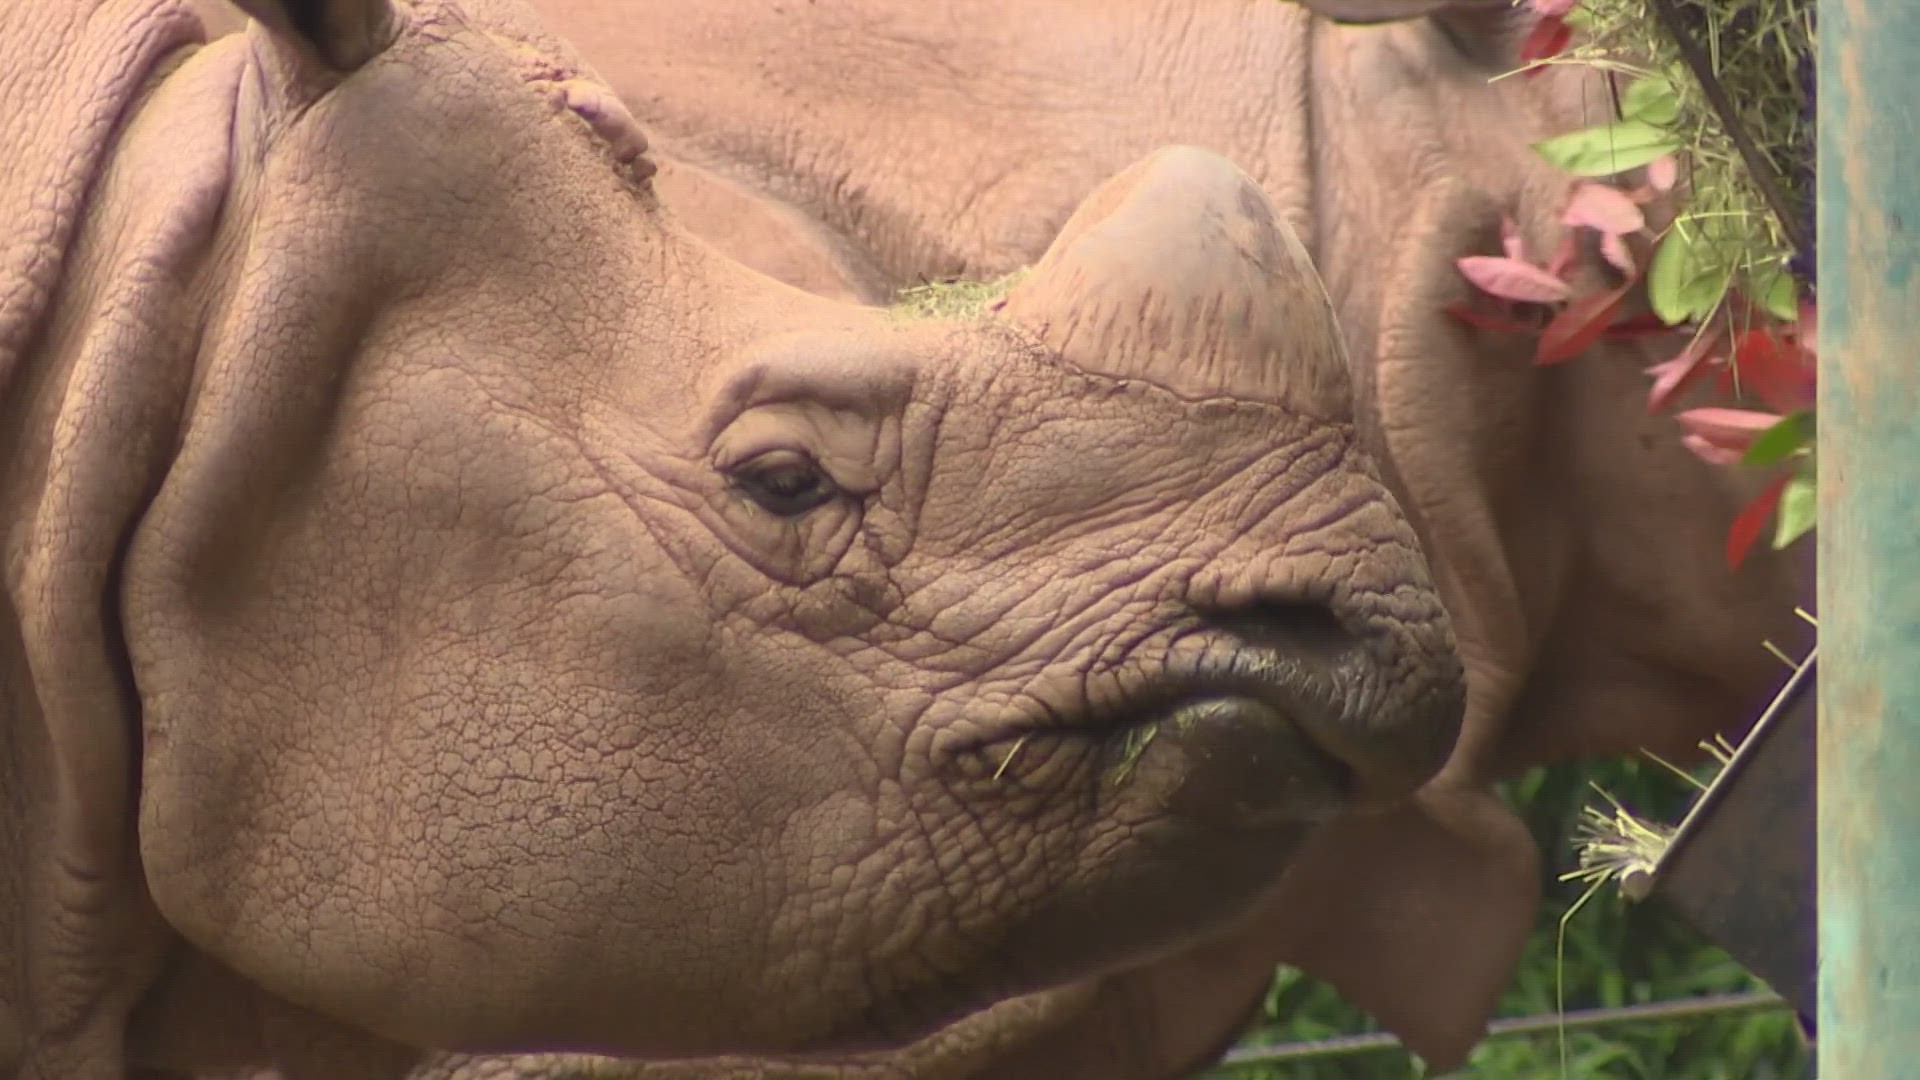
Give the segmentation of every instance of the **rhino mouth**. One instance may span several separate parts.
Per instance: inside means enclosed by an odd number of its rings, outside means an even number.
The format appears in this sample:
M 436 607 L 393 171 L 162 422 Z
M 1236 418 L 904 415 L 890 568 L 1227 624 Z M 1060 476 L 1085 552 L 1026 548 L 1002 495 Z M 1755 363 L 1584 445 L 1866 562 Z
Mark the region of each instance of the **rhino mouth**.
M 1104 773 L 1109 785 L 1165 788 L 1172 781 L 1165 808 L 1182 818 L 1228 828 L 1265 829 L 1325 818 L 1349 804 L 1357 785 L 1353 769 L 1316 744 L 1293 718 L 1287 703 L 1256 692 L 1211 689 L 1183 698 L 1169 708 L 1144 712 L 1117 734 L 1104 736 L 1103 746 L 1117 761 Z
M 1368 771 L 1338 753 L 1338 740 L 1318 735 L 1373 717 L 1385 697 L 1367 692 L 1375 676 L 1365 662 L 1246 647 L 1228 638 L 1193 638 L 1175 652 L 1124 665 L 1106 678 L 1066 676 L 1029 687 L 1029 706 L 960 752 L 953 764 L 967 776 L 964 798 L 981 812 L 1052 824 L 1039 865 L 1045 881 L 1031 907 L 989 942 L 991 982 L 937 980 L 913 987 L 892 987 L 868 1020 L 892 1038 L 913 1038 L 987 1001 L 1033 992 L 1111 967 L 1114 941 L 1128 941 L 1136 956 L 1193 940 L 1243 914 L 1274 885 L 1299 847 L 1319 826 L 1351 807 Z
M 1100 778 L 1103 797 L 1118 799 L 1148 798 L 1176 817 L 1225 829 L 1267 829 L 1323 820 L 1351 804 L 1363 784 L 1354 763 L 1342 755 L 1339 733 L 1354 725 L 1352 703 L 1378 697 L 1341 690 L 1357 682 L 1353 663 L 1343 659 L 1331 665 L 1269 650 L 1239 647 L 1227 652 L 1210 651 L 1182 668 L 1135 680 L 1129 691 L 1073 709 L 1042 706 L 1038 717 L 1022 718 L 965 748 L 974 773 L 986 772 L 994 783 L 1024 791 L 1058 789 L 1060 769 L 1091 770 Z

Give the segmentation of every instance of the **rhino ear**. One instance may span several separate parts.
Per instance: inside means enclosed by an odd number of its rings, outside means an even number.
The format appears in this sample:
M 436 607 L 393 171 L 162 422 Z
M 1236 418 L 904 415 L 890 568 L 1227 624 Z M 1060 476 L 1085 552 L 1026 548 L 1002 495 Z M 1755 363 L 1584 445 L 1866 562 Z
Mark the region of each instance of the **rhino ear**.
M 231 0 L 234 4 L 275 34 L 296 40 L 335 72 L 346 73 L 357 69 L 390 44 L 397 21 L 390 0 Z
M 1351 416 L 1351 391 L 1343 338 L 1319 275 L 1302 244 L 1252 178 L 1218 154 L 1189 147 L 1169 147 L 1145 158 L 1108 181 L 1082 202 L 1031 274 L 1009 297 L 1003 311 L 1071 364 L 1096 374 L 1148 382 L 1189 398 L 1229 397 L 1285 405 L 1327 420 L 1345 420 Z
M 1540 852 L 1525 825 L 1497 795 L 1444 774 L 1408 802 L 1377 815 L 1355 815 L 1334 823 L 1313 839 L 1288 870 L 1275 905 L 1297 920 L 1277 958 L 1333 986 L 1348 1002 L 1367 1012 L 1425 1062 L 1431 1076 L 1460 1069 L 1481 1040 L 1522 956 L 1540 901 Z

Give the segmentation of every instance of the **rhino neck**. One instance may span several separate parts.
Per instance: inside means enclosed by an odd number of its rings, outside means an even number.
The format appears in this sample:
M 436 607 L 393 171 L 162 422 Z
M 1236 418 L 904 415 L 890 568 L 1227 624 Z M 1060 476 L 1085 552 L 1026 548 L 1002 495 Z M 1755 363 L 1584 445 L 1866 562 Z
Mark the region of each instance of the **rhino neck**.
M 215 280 L 215 250 L 230 179 L 230 122 L 243 59 L 235 49 L 211 56 L 195 41 L 169 41 L 154 50 L 141 76 L 119 81 L 128 92 L 87 171 L 53 183 L 78 195 L 68 206 L 72 220 L 51 251 L 45 303 L 20 323 L 23 349 L 0 356 L 0 370 L 14 368 L 0 403 L 8 421 L 0 449 L 9 544 L 14 552 L 33 551 L 39 562 L 31 572 L 54 574 L 60 564 L 115 555 L 141 506 L 159 486 L 177 443 Z M 52 529 L 69 514 L 102 532 L 83 552 Z M 97 604 L 99 595 L 62 593 L 74 600 Z M 41 613 L 23 607 L 23 619 Z
M 125 1014 L 151 978 L 169 938 L 142 885 L 134 828 L 140 709 L 119 627 L 118 567 L 128 538 L 169 465 L 194 364 L 203 273 L 228 179 L 228 130 L 238 66 L 210 67 L 197 52 L 198 25 L 183 7 L 160 0 L 110 0 L 101 4 L 31 5 L 17 21 L 0 18 L 0 54 L 21 62 L 0 94 L 0 139 L 16 157 L 0 187 L 0 215 L 15 232 L 0 258 L 0 519 L 6 574 L 0 598 L 0 785 L 11 797 L 0 800 L 0 1075 L 118 1076 Z

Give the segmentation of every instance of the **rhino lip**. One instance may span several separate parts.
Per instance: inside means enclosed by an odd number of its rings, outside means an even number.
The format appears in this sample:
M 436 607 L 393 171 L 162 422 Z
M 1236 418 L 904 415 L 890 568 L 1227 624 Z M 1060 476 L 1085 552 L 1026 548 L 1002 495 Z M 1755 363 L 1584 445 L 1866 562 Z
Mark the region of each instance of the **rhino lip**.
M 1135 673 L 1136 685 L 1106 701 L 1067 709 L 1043 706 L 1043 714 L 979 740 L 982 747 L 1037 734 L 1073 735 L 1099 737 L 1164 722 L 1180 710 L 1218 699 L 1247 699 L 1280 713 L 1286 720 L 1310 731 L 1335 731 L 1350 722 L 1341 702 L 1353 697 L 1341 690 L 1360 681 L 1351 657 L 1340 657 L 1331 662 L 1310 660 L 1263 648 L 1235 647 L 1222 656 L 1216 651 L 1153 673 Z
M 1355 770 L 1340 751 L 1337 733 L 1353 722 L 1341 702 L 1355 699 L 1337 689 L 1355 682 L 1350 659 L 1308 660 L 1270 650 L 1240 647 L 1222 657 L 1150 676 L 1115 700 L 1068 709 L 1042 707 L 1040 716 L 1026 718 L 974 741 L 962 751 L 986 755 L 999 775 L 1015 771 L 1016 747 L 1044 736 L 1103 745 L 1122 770 L 1165 732 L 1272 762 L 1284 759 L 1290 772 L 1312 773 L 1343 793 L 1355 790 Z

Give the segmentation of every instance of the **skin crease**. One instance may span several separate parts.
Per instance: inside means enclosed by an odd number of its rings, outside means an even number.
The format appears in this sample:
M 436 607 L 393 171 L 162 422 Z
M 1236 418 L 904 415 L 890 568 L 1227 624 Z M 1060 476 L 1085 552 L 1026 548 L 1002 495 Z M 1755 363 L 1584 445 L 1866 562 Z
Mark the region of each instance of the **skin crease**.
M 1271 901 L 1295 852 L 1365 866 L 1341 839 L 1422 812 L 1405 799 L 1447 759 L 1464 706 L 1463 669 L 1413 531 L 1361 445 L 1340 336 L 1313 266 L 1252 179 L 1218 155 L 1180 147 L 1140 158 L 1088 198 L 1043 266 L 994 317 L 913 324 L 780 285 L 697 241 L 656 205 L 636 128 L 525 9 L 503 2 L 248 4 L 256 23 L 211 45 L 174 0 L 12 6 L 0 15 L 0 54 L 25 59 L 0 87 L 0 136 L 23 155 L 0 192 L 15 238 L 0 250 L 0 517 L 6 524 L 0 818 L 0 1074 L 25 1080 L 224 1075 L 399 1077 L 430 1048 L 482 1051 L 564 1047 L 666 1059 L 720 1051 L 852 1056 L 905 1043 L 983 1007 L 1064 986 L 1197 946 Z M 1121 725 L 1175 715 L 1133 759 Z
M 1531 342 L 1454 326 L 1443 307 L 1470 295 L 1452 260 L 1497 251 L 1499 218 L 1511 214 L 1537 259 L 1555 250 L 1569 180 L 1531 152 L 1532 142 L 1604 119 L 1611 93 L 1593 73 L 1569 67 L 1489 82 L 1518 63 L 1511 5 L 1410 0 L 1154 0 L 1144 3 L 868 0 L 830 5 L 724 0 L 674 7 L 595 0 L 535 0 L 648 126 L 665 163 L 661 196 L 695 231 L 744 262 L 813 292 L 876 302 L 922 278 L 995 276 L 1033 261 L 1085 192 L 1138 155 L 1174 141 L 1216 149 L 1252 173 L 1314 252 L 1347 335 L 1362 430 L 1421 535 L 1460 638 L 1471 690 L 1465 734 L 1444 776 L 1427 789 L 1425 819 L 1326 849 L 1399 853 L 1427 863 L 1361 890 L 1302 856 L 1263 913 L 1234 934 L 1137 974 L 1000 1007 L 898 1056 L 862 1059 L 835 1076 L 1179 1076 L 1222 1049 L 1259 1000 L 1274 961 L 1292 961 L 1330 980 L 1438 1067 L 1464 1059 L 1504 983 L 1533 914 L 1532 843 L 1482 785 L 1541 763 L 1652 750 L 1672 760 L 1695 757 L 1697 741 L 1718 730 L 1736 737 L 1786 672 L 1759 644 L 1803 653 L 1811 634 L 1791 610 L 1810 601 L 1808 553 L 1756 552 L 1737 574 L 1722 563 L 1726 526 L 1760 479 L 1701 463 L 1680 446 L 1671 419 L 1647 415 L 1645 367 L 1671 354 L 1678 341 L 1605 342 L 1570 365 L 1533 369 Z M 639 1070 L 642 1076 L 807 1076 L 767 1062 L 739 1062 L 711 1072 Z M 1589 244 L 1575 272 L 1583 289 L 1614 281 Z M 1301 916 L 1316 895 L 1368 898 Z

